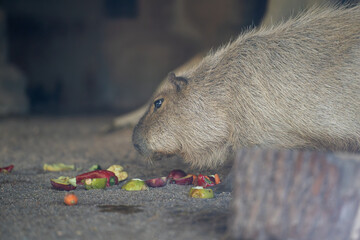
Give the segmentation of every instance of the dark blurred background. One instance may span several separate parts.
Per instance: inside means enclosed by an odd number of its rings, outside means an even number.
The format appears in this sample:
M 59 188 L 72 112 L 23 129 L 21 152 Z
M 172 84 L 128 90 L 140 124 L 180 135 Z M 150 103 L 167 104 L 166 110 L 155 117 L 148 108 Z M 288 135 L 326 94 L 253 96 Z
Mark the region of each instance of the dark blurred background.
M 120 114 L 138 107 L 146 102 L 156 87 L 169 72 L 189 59 L 196 54 L 226 43 L 250 26 L 257 26 L 263 18 L 266 23 L 285 17 L 296 9 L 301 9 L 313 2 L 325 2 L 320 0 L 268 0 L 217 0 L 60 0 L 0 0 L 0 115 L 29 113 L 34 114 L 90 114 L 105 113 Z

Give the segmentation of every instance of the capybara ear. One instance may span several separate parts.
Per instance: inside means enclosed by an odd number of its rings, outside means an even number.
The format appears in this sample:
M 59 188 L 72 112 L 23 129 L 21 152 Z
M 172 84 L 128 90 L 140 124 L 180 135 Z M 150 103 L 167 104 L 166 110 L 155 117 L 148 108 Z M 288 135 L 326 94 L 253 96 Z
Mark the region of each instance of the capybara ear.
M 188 80 L 186 78 L 182 77 L 178 77 L 174 74 L 176 73 L 170 72 L 168 76 L 169 81 L 173 84 L 175 85 L 177 91 L 182 91 L 180 90 L 188 84 Z

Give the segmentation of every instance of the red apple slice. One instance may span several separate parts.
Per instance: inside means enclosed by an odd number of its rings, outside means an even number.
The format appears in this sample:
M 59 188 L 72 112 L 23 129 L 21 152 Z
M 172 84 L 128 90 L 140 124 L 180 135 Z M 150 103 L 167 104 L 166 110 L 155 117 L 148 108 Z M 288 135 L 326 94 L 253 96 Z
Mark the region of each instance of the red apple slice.
M 63 176 L 56 179 L 50 179 L 51 185 L 52 185 L 54 189 L 61 190 L 70 191 L 76 189 L 76 186 L 71 185 L 69 182 L 69 177 L 63 177 Z
M 170 181 L 171 184 L 184 185 L 192 185 L 193 183 L 193 175 L 189 174 L 184 177 L 180 178 L 172 179 Z
M 169 174 L 167 178 L 171 180 L 172 179 L 177 179 L 185 177 L 187 175 L 183 170 L 177 169 L 173 169 L 175 170 L 172 170 Z
M 159 177 L 161 178 L 157 178 L 146 180 L 145 183 L 150 187 L 162 187 L 166 185 L 167 183 L 167 177 Z

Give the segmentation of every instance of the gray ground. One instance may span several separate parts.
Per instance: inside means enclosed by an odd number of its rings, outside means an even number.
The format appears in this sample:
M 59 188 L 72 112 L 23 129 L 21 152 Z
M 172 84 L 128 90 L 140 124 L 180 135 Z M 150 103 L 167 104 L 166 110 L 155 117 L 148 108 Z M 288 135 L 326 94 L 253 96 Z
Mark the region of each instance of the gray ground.
M 151 165 L 143 161 L 131 146 L 131 129 L 126 129 L 104 135 L 98 131 L 110 121 L 111 117 L 71 117 L 63 118 L 37 117 L 35 118 L 12 118 L 0 119 L 0 167 L 14 163 L 15 167 L 11 174 L 0 174 L 0 239 L 156 239 L 220 239 L 226 229 L 228 210 L 231 198 L 230 193 L 217 193 L 214 199 L 192 199 L 188 197 L 189 186 L 168 185 L 164 187 L 138 192 L 126 192 L 118 186 L 110 187 L 104 190 L 86 190 L 80 187 L 73 192 L 79 197 L 79 203 L 75 206 L 67 206 L 62 202 L 65 192 L 52 189 L 49 180 L 61 176 L 74 176 L 85 171 L 93 164 L 100 164 L 104 169 L 113 164 L 122 164 L 129 173 L 129 177 L 146 179 L 155 177 L 166 176 L 171 169 L 179 168 L 191 173 L 215 173 L 215 171 L 193 169 L 176 158 L 155 162 Z M 56 163 L 58 162 L 73 164 L 84 170 L 56 173 L 42 171 L 43 163 Z M 229 168 L 226 167 L 218 172 L 222 179 Z

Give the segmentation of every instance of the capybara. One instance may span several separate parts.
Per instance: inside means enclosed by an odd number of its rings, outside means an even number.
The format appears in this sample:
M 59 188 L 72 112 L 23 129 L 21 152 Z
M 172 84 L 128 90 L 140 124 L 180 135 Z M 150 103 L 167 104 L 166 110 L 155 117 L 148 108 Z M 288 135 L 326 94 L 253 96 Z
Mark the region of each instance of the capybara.
M 276 26 L 251 30 L 241 35 L 234 41 L 216 51 L 209 53 L 199 64 L 177 76 L 171 72 L 168 76 L 168 80 L 154 96 L 152 102 L 134 130 L 133 141 L 135 148 L 148 159 L 159 155 L 176 154 L 182 156 L 185 161 L 195 166 L 213 167 L 221 163 L 237 149 L 245 147 L 289 148 L 306 149 L 321 149 L 333 151 L 360 151 L 360 5 L 351 8 L 339 7 L 329 7 L 313 8 L 302 14 Z

